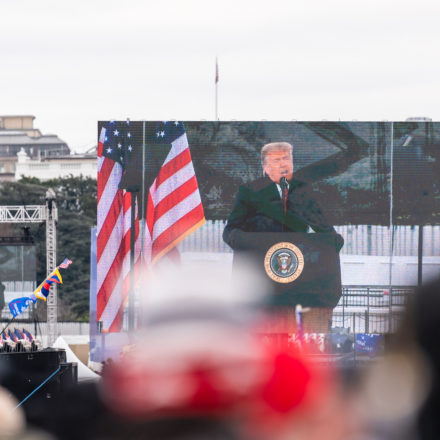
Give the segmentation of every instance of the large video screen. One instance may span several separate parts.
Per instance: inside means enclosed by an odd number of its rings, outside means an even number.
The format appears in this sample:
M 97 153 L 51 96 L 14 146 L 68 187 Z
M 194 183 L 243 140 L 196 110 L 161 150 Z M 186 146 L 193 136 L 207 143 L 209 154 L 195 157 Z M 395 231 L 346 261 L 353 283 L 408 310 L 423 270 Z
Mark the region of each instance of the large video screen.
M 36 268 L 35 245 L 15 245 L 7 244 L 9 245 L 0 244 L 0 282 L 21 282 L 30 281 L 35 282 L 36 278 Z
M 36 255 L 35 246 L 31 244 L 23 244 L 1 243 L 0 248 L 0 308 L 6 307 L 4 306 L 15 298 L 31 294 L 36 289 Z M 9 310 L 5 309 L 3 312 L 0 311 L 3 317 L 9 317 Z M 22 316 L 27 318 L 27 313 Z
M 99 121 L 97 253 L 97 299 L 98 319 L 108 331 L 121 328 L 123 311 L 127 303 L 130 267 L 130 239 L 134 250 L 134 267 L 177 258 L 183 263 L 193 261 L 220 266 L 228 273 L 232 270 L 233 250 L 223 239 L 224 228 L 242 208 L 242 204 L 258 192 L 262 181 L 272 185 L 282 201 L 282 189 L 271 173 L 267 157 L 262 158 L 262 147 L 269 144 L 282 143 L 291 145 L 291 173 L 286 172 L 289 182 L 289 192 L 298 185 L 306 192 L 297 207 L 313 213 L 315 221 L 306 219 L 298 230 L 308 233 L 335 230 L 345 241 L 340 250 L 342 285 L 412 285 L 417 282 L 417 259 L 421 227 L 424 233 L 422 253 L 428 263 L 423 269 L 427 276 L 434 276 L 440 269 L 440 124 L 431 122 L 368 122 L 184 121 L 127 121 Z M 274 222 L 272 217 L 268 225 L 256 215 L 251 226 L 236 223 L 237 229 L 254 228 L 271 232 Z M 270 197 L 279 197 L 273 191 Z

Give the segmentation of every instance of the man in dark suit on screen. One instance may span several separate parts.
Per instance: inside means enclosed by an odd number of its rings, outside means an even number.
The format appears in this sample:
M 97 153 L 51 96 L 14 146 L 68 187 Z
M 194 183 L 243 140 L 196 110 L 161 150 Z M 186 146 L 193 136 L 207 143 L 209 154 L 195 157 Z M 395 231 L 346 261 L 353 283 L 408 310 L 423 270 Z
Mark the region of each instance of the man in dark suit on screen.
M 330 233 L 325 236 L 330 239 L 337 252 L 342 248 L 344 241 L 334 228 L 326 219 L 318 203 L 311 197 L 306 183 L 293 178 L 293 146 L 286 142 L 274 142 L 263 146 L 261 152 L 261 162 L 263 170 L 263 177 L 240 187 L 238 193 L 236 202 L 224 230 L 223 239 L 231 248 L 238 251 L 246 248 L 246 232 L 299 232 L 306 233 L 310 228 L 316 233 Z M 331 320 L 332 307 L 323 307 L 325 316 L 324 321 Z M 311 319 L 311 311 L 308 315 Z

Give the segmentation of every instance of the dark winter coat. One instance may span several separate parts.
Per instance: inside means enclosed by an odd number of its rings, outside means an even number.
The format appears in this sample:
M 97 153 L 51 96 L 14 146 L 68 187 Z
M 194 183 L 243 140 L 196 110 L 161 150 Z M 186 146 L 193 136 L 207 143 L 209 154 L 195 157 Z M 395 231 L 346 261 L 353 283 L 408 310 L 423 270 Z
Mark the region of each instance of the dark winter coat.
M 295 179 L 289 181 L 287 212 L 285 216 L 283 204 L 277 185 L 266 176 L 239 188 L 236 202 L 223 233 L 223 240 L 234 249 L 239 249 L 242 236 L 241 231 L 246 232 L 307 232 L 309 225 L 314 232 L 327 232 L 334 233 L 335 248 L 338 252 L 342 247 L 344 240 L 327 221 L 319 205 L 311 196 L 306 183 Z

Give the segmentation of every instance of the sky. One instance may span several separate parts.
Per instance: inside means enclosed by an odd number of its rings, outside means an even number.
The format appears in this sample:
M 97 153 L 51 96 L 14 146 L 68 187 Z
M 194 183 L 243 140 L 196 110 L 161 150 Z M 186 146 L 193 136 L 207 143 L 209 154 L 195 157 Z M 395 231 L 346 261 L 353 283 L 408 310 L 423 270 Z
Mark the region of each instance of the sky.
M 215 2 L 192 0 L 168 0 L 164 2 L 141 0 L 61 0 L 0 0 L 0 115 L 30 114 L 36 117 L 34 125 L 45 134 L 57 134 L 74 152 L 82 152 L 97 144 L 97 120 L 119 119 L 144 120 L 213 120 L 215 116 L 215 60 L 217 55 L 219 64 L 218 115 L 220 120 L 404 120 L 408 117 L 423 116 L 440 121 L 440 1 L 352 0 L 264 1 L 252 0 L 224 0 Z

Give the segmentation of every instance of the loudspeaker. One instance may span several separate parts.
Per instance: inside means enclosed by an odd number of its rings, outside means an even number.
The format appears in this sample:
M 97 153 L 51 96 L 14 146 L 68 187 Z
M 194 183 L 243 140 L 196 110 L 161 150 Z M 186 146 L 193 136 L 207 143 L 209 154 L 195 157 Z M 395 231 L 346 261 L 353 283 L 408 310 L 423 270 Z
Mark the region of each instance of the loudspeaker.
M 28 396 L 35 390 L 59 368 L 59 370 L 52 378 L 33 394 L 24 405 L 29 405 L 31 402 L 42 399 L 56 399 L 64 389 L 77 383 L 77 367 L 76 363 L 66 363 L 66 350 L 49 348 L 44 350 L 34 352 L 0 353 L 0 384 L 7 389 L 20 401 L 24 399 Z

